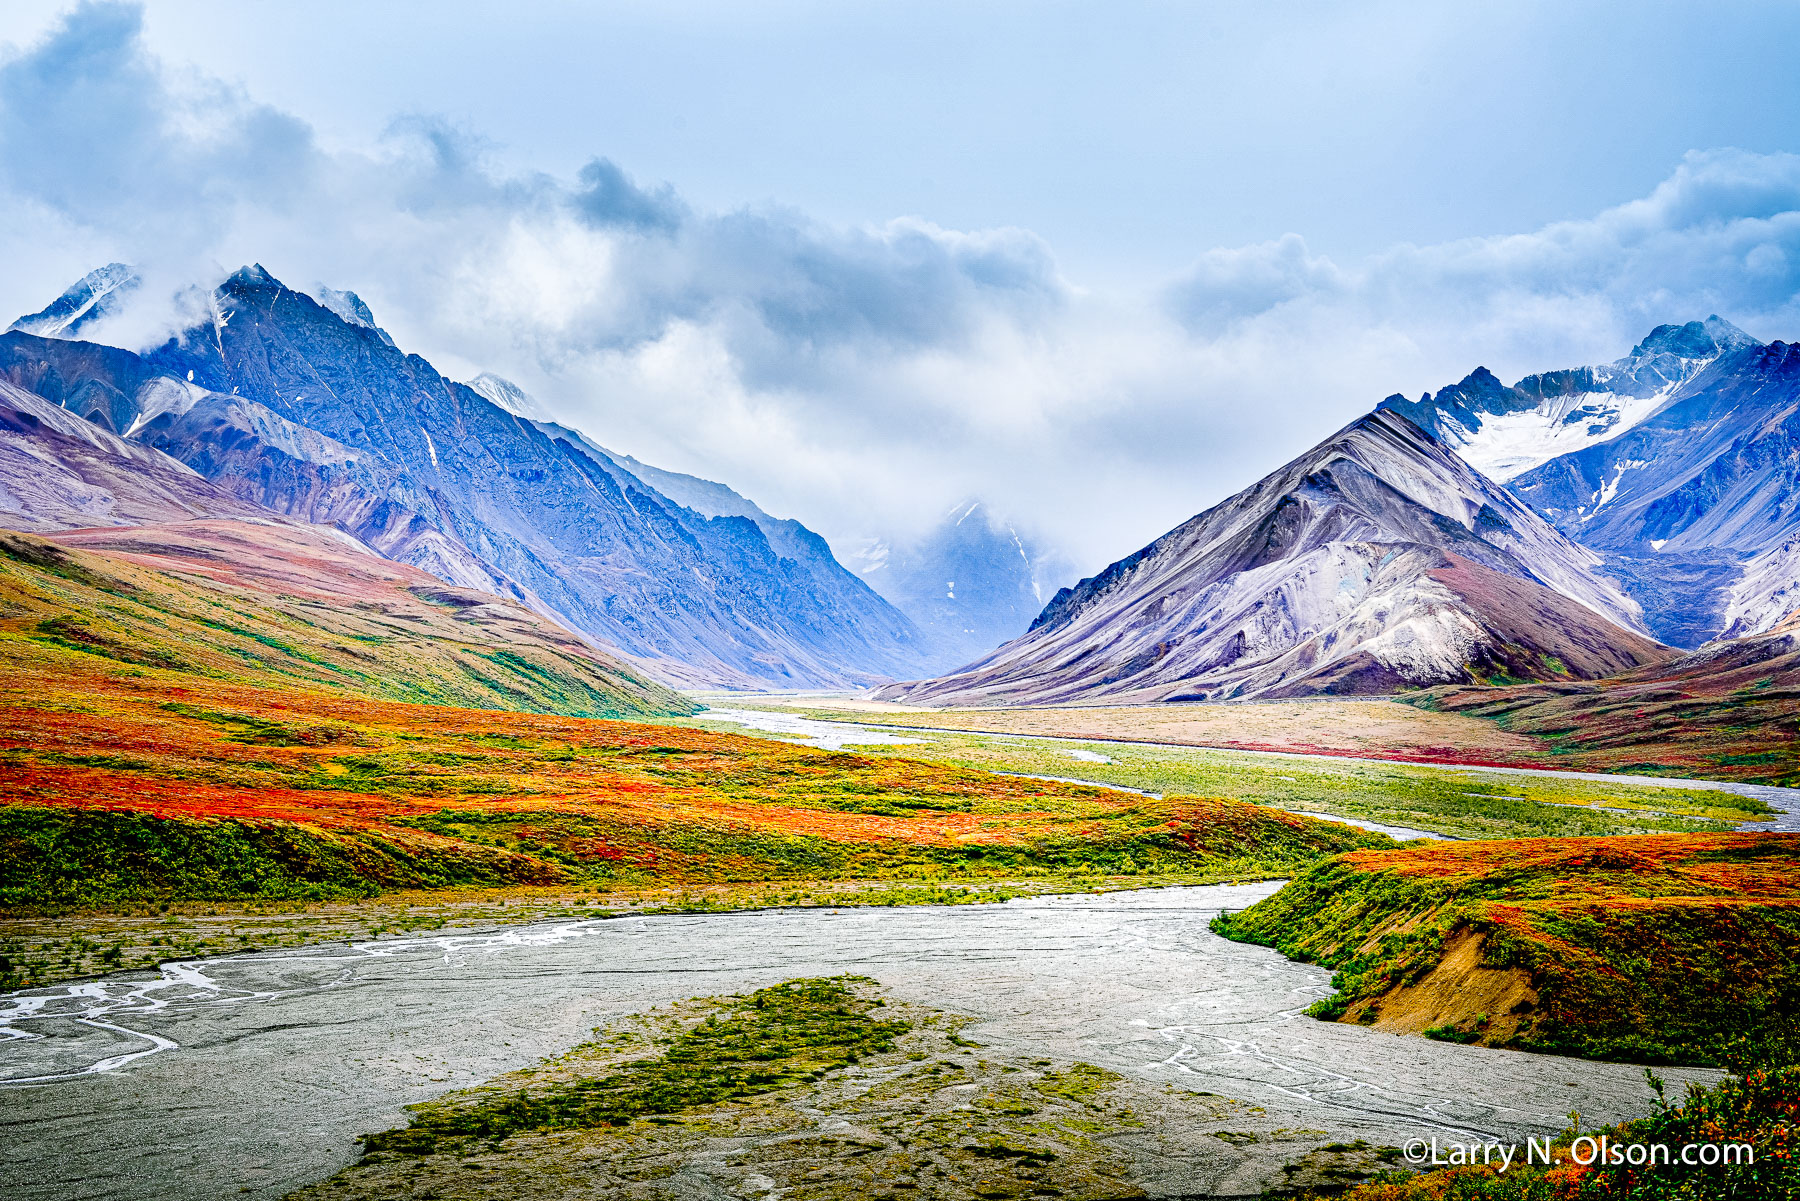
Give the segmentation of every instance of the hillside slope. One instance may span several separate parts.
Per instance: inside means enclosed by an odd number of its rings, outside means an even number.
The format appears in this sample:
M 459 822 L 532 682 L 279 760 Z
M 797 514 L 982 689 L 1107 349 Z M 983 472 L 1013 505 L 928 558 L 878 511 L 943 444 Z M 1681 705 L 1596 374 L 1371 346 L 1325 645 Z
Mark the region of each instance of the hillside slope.
M 1785 786 L 1800 785 L 1800 619 L 1767 634 L 1716 643 L 1677 658 L 1601 681 L 1524 684 L 1499 688 L 1438 687 L 1407 696 L 1406 702 L 1436 711 L 1492 719 L 1509 732 L 1545 739 L 1546 749 L 1576 770 L 1697 776 Z
M 1638 608 L 1595 570 L 1599 558 L 1574 544 L 1397 413 L 1379 411 L 1360 419 L 1268 477 L 1055 598 L 1023 636 L 954 676 L 884 689 L 880 697 L 945 704 L 1192 700 L 1381 692 L 1448 681 L 1600 677 L 1656 660 L 1666 653 L 1643 633 Z
M 1216 921 L 1216 931 L 1335 969 L 1338 996 L 1314 1009 L 1317 1016 L 1498 1046 L 1642 1062 L 1721 1063 L 1741 1038 L 1796 1043 L 1800 1020 L 1800 835 L 1724 834 L 1441 843 L 1398 850 L 1355 852 L 1321 863 L 1258 905 Z
M 65 660 L 108 671 L 155 669 L 164 688 L 228 682 L 470 707 L 621 717 L 687 714 L 693 704 L 536 614 L 489 594 L 453 587 L 413 568 L 383 559 L 338 532 L 272 520 L 202 519 L 179 523 L 70 531 L 43 537 L 0 530 L 0 665 L 22 680 Z

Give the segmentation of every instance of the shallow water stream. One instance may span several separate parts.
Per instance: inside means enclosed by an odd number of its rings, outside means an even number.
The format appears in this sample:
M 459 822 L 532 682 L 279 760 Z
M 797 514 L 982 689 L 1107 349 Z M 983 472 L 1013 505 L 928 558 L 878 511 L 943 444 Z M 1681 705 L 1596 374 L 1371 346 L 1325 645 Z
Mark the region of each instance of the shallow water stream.
M 1241 909 L 1276 889 L 1270 883 L 1015 900 L 1004 905 L 816 910 L 628 918 L 231 956 L 0 999 L 0 1181 L 8 1198 L 271 1198 L 350 1162 L 358 1133 L 401 1123 L 403 1107 L 567 1049 L 610 1018 L 690 996 L 739 991 L 796 976 L 851 972 L 874 977 L 898 996 L 981 1018 L 966 1034 L 981 1043 L 1091 1062 L 1159 1082 L 1241 1098 L 1292 1125 L 1387 1145 L 1445 1130 L 1518 1138 L 1559 1130 L 1575 1108 L 1588 1126 L 1644 1111 L 1649 1098 L 1640 1069 L 1453 1045 L 1312 1020 L 1299 1011 L 1329 991 L 1326 971 L 1211 935 L 1206 921 L 1222 907 Z M 1670 1072 L 1671 1085 L 1710 1074 Z
M 866 745 L 908 745 L 923 741 L 907 733 L 977 734 L 993 739 L 1095 745 L 1114 743 L 1124 746 L 1174 750 L 1212 750 L 1266 758 L 1361 763 L 1390 767 L 1409 766 L 1405 761 L 1333 754 L 1319 754 L 1040 734 L 1004 734 L 953 728 L 897 726 L 816 719 L 774 711 L 708 707 L 698 716 L 727 722 L 828 751 Z M 1771 819 L 1741 823 L 1740 830 L 1768 833 L 1800 833 L 1800 788 L 1660 776 L 1603 774 L 1520 767 L 1415 764 L 1472 776 L 1520 776 L 1573 779 L 1596 783 L 1609 782 L 1636 786 L 1724 791 L 1765 801 L 1774 812 Z M 1425 831 L 1320 814 L 1313 815 L 1385 833 L 1401 839 L 1442 837 Z M 1108 761 L 1093 751 L 1070 750 L 1071 759 L 1092 762 Z M 1115 788 L 1105 782 L 1066 777 L 1031 777 Z

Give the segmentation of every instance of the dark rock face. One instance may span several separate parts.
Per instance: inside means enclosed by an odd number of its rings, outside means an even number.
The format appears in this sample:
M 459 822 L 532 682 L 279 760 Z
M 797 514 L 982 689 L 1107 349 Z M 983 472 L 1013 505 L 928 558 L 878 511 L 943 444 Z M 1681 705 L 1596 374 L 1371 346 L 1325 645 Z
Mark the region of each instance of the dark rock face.
M 1667 653 L 1643 633 L 1638 608 L 1598 571 L 1599 557 L 1574 544 L 1411 422 L 1380 410 L 1353 424 L 1270 476 L 1053 599 L 1023 636 L 953 676 L 883 689 L 882 697 L 956 704 L 1227 699 L 1389 691 L 1398 686 L 1494 678 L 1593 678 L 1654 661 Z
M 522 597 L 582 632 L 636 655 L 676 681 L 734 686 L 849 686 L 917 672 L 921 662 L 917 632 L 907 620 L 836 563 L 820 538 L 793 522 L 774 538 L 750 516 L 703 514 L 674 501 L 577 438 L 539 426 L 442 377 L 422 358 L 400 352 L 353 294 L 332 294 L 330 309 L 252 266 L 231 276 L 215 294 L 215 319 L 141 358 L 123 351 L 14 333 L 0 336 L 0 374 L 61 403 L 75 396 L 107 423 L 151 443 L 233 493 L 282 512 L 331 521 L 387 553 L 454 581 Z

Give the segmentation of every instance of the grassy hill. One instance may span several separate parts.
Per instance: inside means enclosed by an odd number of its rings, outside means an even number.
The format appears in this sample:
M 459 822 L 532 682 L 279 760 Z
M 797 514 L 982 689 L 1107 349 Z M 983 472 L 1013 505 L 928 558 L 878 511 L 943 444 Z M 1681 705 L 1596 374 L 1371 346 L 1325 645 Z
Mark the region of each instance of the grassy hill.
M 1601 681 L 1523 684 L 1500 688 L 1437 687 L 1402 697 L 1407 703 L 1441 714 L 1488 719 L 1504 732 L 1538 740 L 1558 766 L 1587 771 L 1677 775 L 1790 786 L 1800 785 L 1800 633 L 1784 627 L 1783 631 L 1705 648 L 1674 661 Z
M 79 668 L 92 675 L 151 680 L 170 688 L 234 684 L 316 689 L 361 697 L 590 716 L 639 717 L 690 713 L 694 704 L 520 605 L 442 582 L 416 569 L 377 557 L 335 532 L 272 522 L 203 520 L 119 529 L 74 531 L 49 538 L 0 530 L 0 669 L 12 681 Z
M 1594 1057 L 1654 1062 L 1725 1063 L 1759 1049 L 1800 1044 L 1800 835 L 1715 834 L 1449 843 L 1349 853 L 1316 865 L 1267 900 L 1216 922 L 1218 932 L 1336 969 L 1337 996 L 1316 1007 L 1315 1015 L 1460 1041 Z

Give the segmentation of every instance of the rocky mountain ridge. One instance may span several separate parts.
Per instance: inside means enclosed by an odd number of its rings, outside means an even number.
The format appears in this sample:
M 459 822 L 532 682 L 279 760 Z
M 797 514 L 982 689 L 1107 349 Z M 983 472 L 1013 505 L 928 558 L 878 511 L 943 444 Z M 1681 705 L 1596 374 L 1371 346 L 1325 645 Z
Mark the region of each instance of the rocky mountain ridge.
M 1023 636 L 953 676 L 883 689 L 879 697 L 946 704 L 1202 700 L 1377 692 L 1452 680 L 1604 676 L 1667 656 L 1645 633 L 1639 607 L 1598 571 L 1599 557 L 1577 546 L 1423 430 L 1392 410 L 1378 410 L 1340 431 L 1263 480 L 1054 598 Z
M 1399 412 L 1450 447 L 1490 479 L 1503 483 L 1552 459 L 1618 437 L 1659 410 L 1677 390 L 1723 356 L 1762 344 L 1716 314 L 1703 321 L 1658 326 L 1626 356 L 1610 364 L 1534 374 L 1508 387 L 1482 366 L 1458 383 L 1411 402 L 1398 393 L 1382 401 L 1379 407 Z
M 779 530 L 786 554 L 757 521 L 741 515 L 709 516 L 669 498 L 579 437 L 545 430 L 397 348 L 353 293 L 330 293 L 330 305 L 286 287 L 258 266 L 229 276 L 213 295 L 210 319 L 146 354 L 21 332 L 0 335 L 0 376 L 55 405 L 162 451 L 234 496 L 274 510 L 335 524 L 384 553 L 457 583 L 516 598 L 680 682 L 741 687 L 842 687 L 919 672 L 919 635 L 908 620 L 835 562 L 824 542 L 796 523 Z

